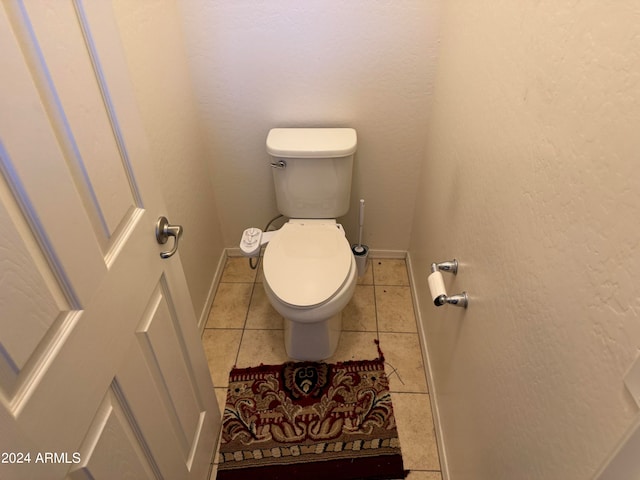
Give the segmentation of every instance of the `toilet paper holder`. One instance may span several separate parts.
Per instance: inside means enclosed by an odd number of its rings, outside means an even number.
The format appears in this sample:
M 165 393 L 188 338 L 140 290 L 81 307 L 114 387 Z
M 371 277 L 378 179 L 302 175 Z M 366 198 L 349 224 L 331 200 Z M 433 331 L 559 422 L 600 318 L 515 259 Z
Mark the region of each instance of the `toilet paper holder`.
M 439 263 L 433 263 L 431 267 L 432 272 L 435 272 L 437 268 L 437 270 L 449 272 L 455 275 L 457 274 L 458 267 L 458 263 L 456 259 Z
M 449 296 L 446 293 L 442 276 L 441 271 L 449 272 L 456 275 L 458 270 L 458 263 L 456 259 L 438 263 L 432 263 L 431 268 L 431 273 L 428 278 L 429 287 L 435 305 L 440 306 L 448 304 L 460 307 L 467 308 L 468 304 L 468 296 L 466 292 Z

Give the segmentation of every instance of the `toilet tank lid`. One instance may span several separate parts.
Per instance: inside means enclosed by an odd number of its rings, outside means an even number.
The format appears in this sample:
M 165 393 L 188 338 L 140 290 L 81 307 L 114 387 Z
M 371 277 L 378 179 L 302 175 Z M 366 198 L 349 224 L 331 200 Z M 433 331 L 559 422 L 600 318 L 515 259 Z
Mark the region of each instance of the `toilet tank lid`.
M 271 156 L 285 158 L 331 158 L 349 156 L 355 152 L 357 145 L 357 135 L 355 130 L 351 128 L 275 128 L 270 130 L 266 142 L 267 151 Z

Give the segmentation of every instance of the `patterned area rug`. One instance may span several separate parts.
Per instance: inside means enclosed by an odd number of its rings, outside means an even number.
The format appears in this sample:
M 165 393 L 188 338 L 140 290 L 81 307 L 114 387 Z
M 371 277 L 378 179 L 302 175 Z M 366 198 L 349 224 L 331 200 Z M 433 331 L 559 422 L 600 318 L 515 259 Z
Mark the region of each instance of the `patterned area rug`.
M 289 363 L 231 370 L 224 416 L 217 480 L 248 480 L 252 479 L 281 480 L 305 479 L 310 480 L 403 479 L 408 472 L 404 471 L 395 420 L 382 355 L 376 360 L 343 362 L 335 364 L 308 362 Z

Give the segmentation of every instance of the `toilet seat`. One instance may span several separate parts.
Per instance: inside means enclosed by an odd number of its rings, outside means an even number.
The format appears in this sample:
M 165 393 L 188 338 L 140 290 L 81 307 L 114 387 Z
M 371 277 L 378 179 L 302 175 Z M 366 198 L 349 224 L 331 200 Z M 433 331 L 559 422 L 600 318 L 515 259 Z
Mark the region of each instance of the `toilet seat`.
M 265 251 L 263 263 L 265 281 L 271 290 L 282 302 L 297 308 L 310 308 L 321 304 L 332 298 L 340 289 L 348 277 L 353 262 L 351 250 L 341 226 L 333 220 L 291 220 L 280 229 L 269 242 Z

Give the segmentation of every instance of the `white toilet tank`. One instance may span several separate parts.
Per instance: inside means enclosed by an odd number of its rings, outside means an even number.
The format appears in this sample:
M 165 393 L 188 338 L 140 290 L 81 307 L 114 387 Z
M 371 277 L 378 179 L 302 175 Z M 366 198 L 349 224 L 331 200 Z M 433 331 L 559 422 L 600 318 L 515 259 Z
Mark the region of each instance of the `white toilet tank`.
M 346 214 L 349 209 L 353 159 L 357 144 L 356 130 L 349 128 L 276 128 L 269 131 L 266 143 L 267 152 L 274 158 L 272 162 L 277 204 L 280 213 L 290 218 L 321 218 L 333 219 Z

